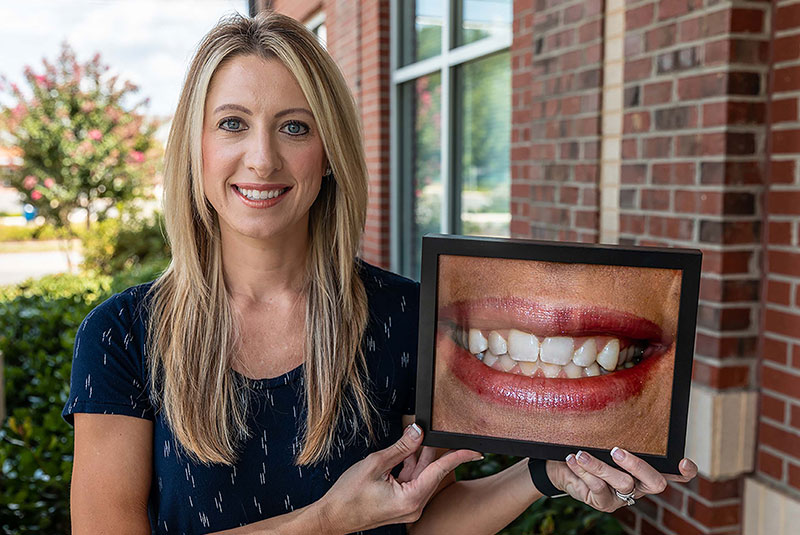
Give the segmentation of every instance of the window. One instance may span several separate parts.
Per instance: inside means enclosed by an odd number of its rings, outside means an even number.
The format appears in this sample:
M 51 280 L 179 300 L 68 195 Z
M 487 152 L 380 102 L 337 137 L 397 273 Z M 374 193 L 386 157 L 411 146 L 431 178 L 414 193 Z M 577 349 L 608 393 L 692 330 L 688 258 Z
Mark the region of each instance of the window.
M 421 236 L 433 232 L 509 236 L 511 82 L 510 57 L 512 0 L 394 0 L 392 15 L 392 181 L 393 185 L 392 268 L 406 275 L 419 278 Z
M 324 12 L 319 12 L 311 17 L 305 24 L 308 29 L 317 36 L 323 47 L 327 48 L 327 32 L 325 22 L 325 16 Z

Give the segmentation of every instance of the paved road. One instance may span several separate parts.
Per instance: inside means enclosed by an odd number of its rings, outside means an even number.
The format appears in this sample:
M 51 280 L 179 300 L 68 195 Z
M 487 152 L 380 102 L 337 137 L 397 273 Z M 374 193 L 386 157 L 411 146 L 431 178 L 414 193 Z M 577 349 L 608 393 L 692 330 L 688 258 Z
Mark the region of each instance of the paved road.
M 47 274 L 63 272 L 69 270 L 65 253 L 59 251 L 51 252 L 7 253 L 0 253 L 0 285 L 13 284 L 32 277 L 37 278 Z M 82 259 L 81 255 L 73 252 L 71 256 L 73 264 L 76 268 Z

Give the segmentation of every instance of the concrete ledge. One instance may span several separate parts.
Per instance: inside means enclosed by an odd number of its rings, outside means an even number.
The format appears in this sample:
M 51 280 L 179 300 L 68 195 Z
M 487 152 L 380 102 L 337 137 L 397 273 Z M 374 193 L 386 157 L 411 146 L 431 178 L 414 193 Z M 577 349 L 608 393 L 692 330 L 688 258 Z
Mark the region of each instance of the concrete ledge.
M 744 503 L 743 535 L 797 535 L 800 524 L 800 502 L 769 487 L 753 478 L 745 478 Z
M 690 398 L 686 450 L 686 456 L 697 462 L 700 473 L 705 477 L 713 480 L 733 477 L 753 470 L 757 408 L 757 391 L 721 392 L 701 386 L 693 385 Z

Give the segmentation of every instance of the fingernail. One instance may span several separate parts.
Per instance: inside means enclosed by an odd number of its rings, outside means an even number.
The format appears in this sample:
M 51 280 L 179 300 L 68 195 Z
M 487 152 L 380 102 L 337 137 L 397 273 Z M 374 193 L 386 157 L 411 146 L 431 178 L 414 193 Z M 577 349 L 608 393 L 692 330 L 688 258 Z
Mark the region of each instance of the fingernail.
M 406 430 L 406 434 L 411 438 L 418 438 L 421 434 L 421 428 L 415 423 L 413 423 L 408 426 Z
M 480 455 L 478 456 L 473 458 L 471 461 L 479 461 L 484 459 L 485 458 L 484 455 Z
M 581 450 L 577 454 L 577 459 L 580 464 L 588 464 L 589 460 L 589 457 L 587 453 Z
M 618 447 L 614 447 L 611 451 L 611 455 L 614 460 L 617 461 L 622 461 L 624 460 L 626 456 L 626 452 Z
M 571 453 L 566 457 L 566 462 L 569 464 L 571 464 L 575 462 L 575 455 Z

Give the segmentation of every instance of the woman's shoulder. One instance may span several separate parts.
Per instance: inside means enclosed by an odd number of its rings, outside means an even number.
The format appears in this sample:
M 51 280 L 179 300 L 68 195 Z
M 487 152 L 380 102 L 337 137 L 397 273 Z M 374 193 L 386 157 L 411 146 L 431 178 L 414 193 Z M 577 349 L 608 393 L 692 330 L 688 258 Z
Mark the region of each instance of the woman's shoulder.
M 146 303 L 155 280 L 137 285 L 133 286 L 112 295 L 93 309 L 84 319 L 80 329 L 82 331 L 88 327 L 95 329 L 109 326 L 109 322 L 116 324 L 122 323 L 130 325 L 144 319 L 147 311 Z
M 417 293 L 419 290 L 419 283 L 411 279 L 368 263 L 359 259 L 358 261 L 359 271 L 366 286 L 381 289 L 387 289 L 396 291 Z

